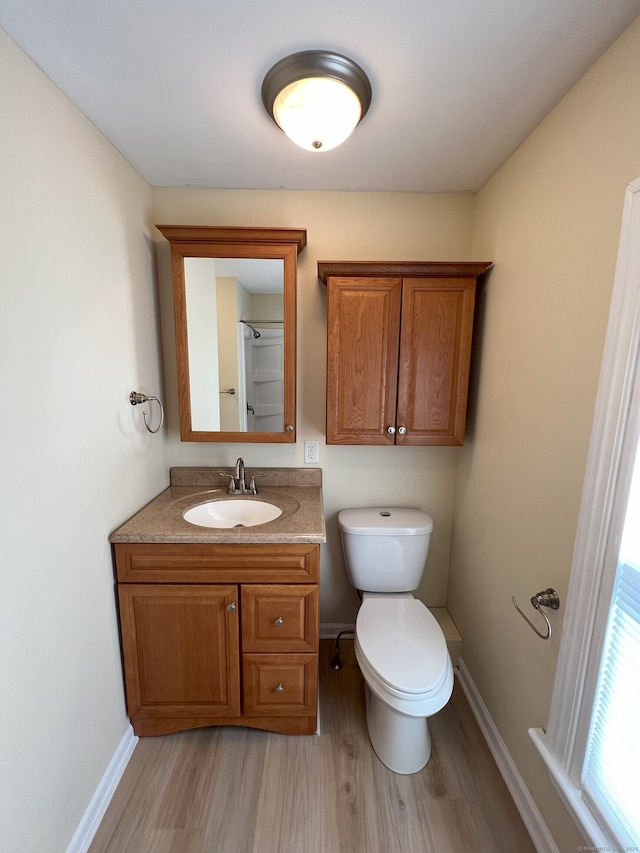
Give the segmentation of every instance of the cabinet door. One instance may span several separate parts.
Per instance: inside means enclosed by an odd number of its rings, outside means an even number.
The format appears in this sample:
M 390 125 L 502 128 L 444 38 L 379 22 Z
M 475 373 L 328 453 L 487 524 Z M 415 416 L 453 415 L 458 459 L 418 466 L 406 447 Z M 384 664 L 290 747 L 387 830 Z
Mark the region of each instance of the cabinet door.
M 209 585 L 120 584 L 118 589 L 128 713 L 133 718 L 137 712 L 151 712 L 156 719 L 181 717 L 233 716 L 240 714 L 238 601 L 236 585 Z
M 394 444 L 394 435 L 387 430 L 396 425 L 396 403 L 399 331 L 402 282 L 400 278 L 385 278 L 331 277 L 328 281 L 327 398 L 327 444 Z
M 396 444 L 415 445 L 461 445 L 464 440 L 476 281 L 475 277 L 447 278 L 449 277 L 404 279 L 403 288 L 398 386 L 397 427 Z
M 243 652 L 305 652 L 316 653 L 318 648 L 318 587 L 314 585 L 242 585 L 241 590 L 241 606 L 242 644 Z

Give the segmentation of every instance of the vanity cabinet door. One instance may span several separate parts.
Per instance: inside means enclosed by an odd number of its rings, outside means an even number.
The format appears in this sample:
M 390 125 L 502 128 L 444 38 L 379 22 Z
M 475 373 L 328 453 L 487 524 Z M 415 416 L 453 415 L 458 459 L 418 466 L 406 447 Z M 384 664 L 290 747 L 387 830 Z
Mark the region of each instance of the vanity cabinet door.
M 242 643 L 243 652 L 309 652 L 315 654 L 318 648 L 318 587 L 314 585 L 245 585 L 241 586 L 241 609 Z
M 157 733 L 145 730 L 145 723 L 160 725 L 163 720 L 187 719 L 191 721 L 239 715 L 240 709 L 238 589 L 236 585 L 121 584 L 118 589 L 128 713 L 131 717 L 137 733 Z

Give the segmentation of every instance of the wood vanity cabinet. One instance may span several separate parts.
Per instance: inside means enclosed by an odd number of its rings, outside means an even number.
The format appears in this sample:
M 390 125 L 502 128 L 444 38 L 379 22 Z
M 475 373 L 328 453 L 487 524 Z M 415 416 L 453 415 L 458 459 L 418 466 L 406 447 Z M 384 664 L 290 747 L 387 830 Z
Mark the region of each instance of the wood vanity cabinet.
M 318 276 L 328 288 L 327 378 L 327 408 L 326 435 L 328 444 L 462 445 L 464 438 L 477 277 L 485 272 L 490 263 L 457 263 L 411 262 L 404 263 L 318 262 Z
M 136 736 L 157 735 L 211 725 L 241 725 L 290 734 L 313 734 L 317 729 L 319 545 L 311 544 L 223 545 L 120 543 L 114 544 L 127 708 Z

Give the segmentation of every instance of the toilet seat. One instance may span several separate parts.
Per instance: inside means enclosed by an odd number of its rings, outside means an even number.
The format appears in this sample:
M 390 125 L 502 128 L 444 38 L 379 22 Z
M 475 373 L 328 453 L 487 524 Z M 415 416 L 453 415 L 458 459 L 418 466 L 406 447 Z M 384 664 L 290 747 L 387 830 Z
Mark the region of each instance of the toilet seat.
M 423 603 L 410 596 L 378 596 L 364 600 L 357 614 L 355 646 L 356 655 L 364 677 L 372 690 L 385 702 L 396 709 L 412 716 L 435 712 L 443 707 L 450 697 L 453 684 L 453 671 L 444 636 L 438 623 Z

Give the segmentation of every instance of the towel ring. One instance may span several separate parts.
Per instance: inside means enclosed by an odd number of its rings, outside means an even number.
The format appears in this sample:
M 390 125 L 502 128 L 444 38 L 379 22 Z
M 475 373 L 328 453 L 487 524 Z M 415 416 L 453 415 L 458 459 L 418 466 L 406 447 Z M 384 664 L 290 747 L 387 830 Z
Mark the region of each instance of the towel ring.
M 158 432 L 162 426 L 164 421 L 164 410 L 163 405 L 159 398 L 142 394 L 138 392 L 132 391 L 129 396 L 129 399 L 132 406 L 153 401 L 157 402 L 160 410 L 160 420 L 158 426 L 154 429 L 151 428 L 147 419 L 147 410 L 143 411 L 143 417 L 146 429 L 151 433 L 154 434 Z
M 558 594 L 553 588 L 548 588 L 537 593 L 530 599 L 532 605 L 537 611 L 541 613 L 547 624 L 547 633 L 543 635 L 520 608 L 517 603 L 515 596 L 512 595 L 512 601 L 515 608 L 539 637 L 545 640 L 551 639 L 552 631 L 551 623 L 546 614 L 541 610 L 541 606 L 548 607 L 554 610 L 559 609 L 560 601 Z

